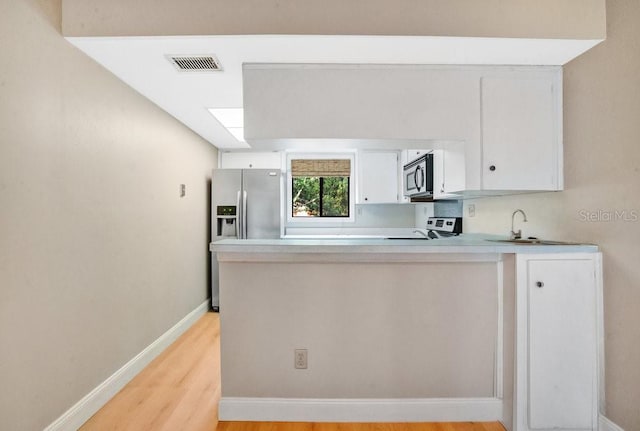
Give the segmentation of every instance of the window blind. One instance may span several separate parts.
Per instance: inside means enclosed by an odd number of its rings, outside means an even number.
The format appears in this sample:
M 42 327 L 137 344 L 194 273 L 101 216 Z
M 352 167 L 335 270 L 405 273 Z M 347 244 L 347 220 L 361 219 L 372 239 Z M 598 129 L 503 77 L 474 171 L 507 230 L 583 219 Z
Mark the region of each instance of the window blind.
M 291 159 L 291 175 L 294 177 L 322 177 L 341 176 L 339 177 L 350 176 L 350 159 Z

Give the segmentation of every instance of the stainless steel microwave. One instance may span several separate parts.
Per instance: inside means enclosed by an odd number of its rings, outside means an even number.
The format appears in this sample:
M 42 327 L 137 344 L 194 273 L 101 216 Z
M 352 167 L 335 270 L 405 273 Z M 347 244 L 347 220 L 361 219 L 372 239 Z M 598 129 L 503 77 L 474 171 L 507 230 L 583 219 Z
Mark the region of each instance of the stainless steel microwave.
M 433 153 L 427 153 L 405 165 L 403 169 L 403 180 L 404 196 L 412 198 L 433 198 Z

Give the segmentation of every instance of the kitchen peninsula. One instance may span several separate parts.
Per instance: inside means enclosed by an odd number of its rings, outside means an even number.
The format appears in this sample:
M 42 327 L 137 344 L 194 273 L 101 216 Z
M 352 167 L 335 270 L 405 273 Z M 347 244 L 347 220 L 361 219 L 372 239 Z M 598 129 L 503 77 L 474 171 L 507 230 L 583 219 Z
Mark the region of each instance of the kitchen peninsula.
M 552 429 L 596 430 L 598 402 L 602 382 L 601 257 L 596 246 L 576 244 L 517 244 L 493 241 L 483 236 L 465 235 L 455 238 L 435 240 L 346 239 L 318 240 L 223 240 L 212 245 L 220 263 L 222 396 L 219 413 L 220 420 L 315 421 L 501 421 L 509 430 Z M 296 350 L 304 350 L 306 368 L 297 367 Z

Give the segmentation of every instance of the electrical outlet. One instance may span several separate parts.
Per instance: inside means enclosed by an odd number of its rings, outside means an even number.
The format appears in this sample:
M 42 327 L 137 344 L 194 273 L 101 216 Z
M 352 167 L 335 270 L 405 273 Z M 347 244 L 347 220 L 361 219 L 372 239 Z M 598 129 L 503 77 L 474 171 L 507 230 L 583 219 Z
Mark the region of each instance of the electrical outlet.
M 471 217 L 475 217 L 475 204 L 470 204 L 468 207 L 468 216 Z
M 307 349 L 296 349 L 294 352 L 294 367 L 297 369 L 307 369 L 308 359 L 308 353 Z

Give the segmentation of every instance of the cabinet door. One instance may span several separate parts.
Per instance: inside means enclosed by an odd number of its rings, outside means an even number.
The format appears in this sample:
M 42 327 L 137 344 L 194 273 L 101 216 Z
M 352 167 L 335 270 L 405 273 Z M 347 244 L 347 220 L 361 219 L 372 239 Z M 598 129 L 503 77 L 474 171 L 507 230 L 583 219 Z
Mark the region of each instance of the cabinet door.
M 281 169 L 281 153 L 277 152 L 222 152 L 220 160 L 220 168 L 235 169 Z
M 597 330 L 595 265 L 593 260 L 529 260 L 528 265 L 527 289 L 528 297 L 528 392 L 527 396 L 528 424 L 531 430 L 563 429 L 582 430 L 594 430 L 597 424 L 593 424 L 596 393 L 594 382 L 597 378 L 596 367 Z
M 465 165 L 464 144 L 460 143 L 449 143 L 444 149 L 433 150 L 434 158 L 434 199 L 459 199 L 459 192 L 465 189 Z
M 360 175 L 359 190 L 359 203 L 397 203 L 399 194 L 398 180 L 399 176 L 398 152 L 392 152 L 361 152 L 359 156 Z
M 561 134 L 561 109 L 560 88 L 556 88 L 556 74 L 548 75 L 483 77 L 481 86 L 482 114 L 482 188 L 486 190 L 559 190 L 559 173 Z
M 408 149 L 410 150 L 405 150 L 406 152 L 406 163 L 408 163 L 432 151 L 432 149 Z

